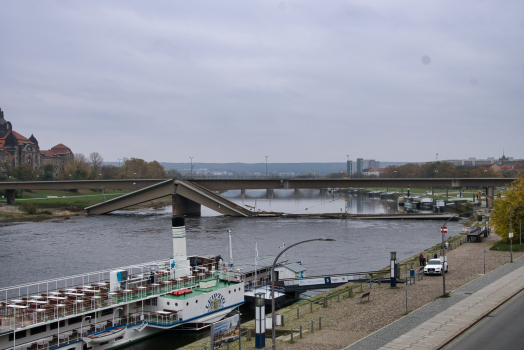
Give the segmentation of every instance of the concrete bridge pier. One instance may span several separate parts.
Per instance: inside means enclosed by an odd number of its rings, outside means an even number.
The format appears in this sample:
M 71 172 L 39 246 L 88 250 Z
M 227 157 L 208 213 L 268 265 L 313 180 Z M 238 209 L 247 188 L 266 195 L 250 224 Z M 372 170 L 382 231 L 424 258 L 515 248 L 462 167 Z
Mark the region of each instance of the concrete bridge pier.
M 177 216 L 196 217 L 201 217 L 201 206 L 200 204 L 177 194 L 172 194 L 172 211 L 173 215 Z
M 486 207 L 489 208 L 493 207 L 493 201 L 495 193 L 494 192 L 494 188 L 493 186 L 489 186 L 486 190 L 487 197 L 486 200 Z
M 6 189 L 6 194 L 7 204 L 14 204 L 15 200 L 15 190 L 13 189 Z

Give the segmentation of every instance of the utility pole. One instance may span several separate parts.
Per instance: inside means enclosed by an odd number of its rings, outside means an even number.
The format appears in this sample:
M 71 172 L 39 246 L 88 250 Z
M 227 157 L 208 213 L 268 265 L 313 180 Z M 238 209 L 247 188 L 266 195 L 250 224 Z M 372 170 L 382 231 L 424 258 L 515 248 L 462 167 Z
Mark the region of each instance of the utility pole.
M 267 160 L 269 156 L 265 156 L 266 160 L 266 177 L 268 177 L 268 160 Z

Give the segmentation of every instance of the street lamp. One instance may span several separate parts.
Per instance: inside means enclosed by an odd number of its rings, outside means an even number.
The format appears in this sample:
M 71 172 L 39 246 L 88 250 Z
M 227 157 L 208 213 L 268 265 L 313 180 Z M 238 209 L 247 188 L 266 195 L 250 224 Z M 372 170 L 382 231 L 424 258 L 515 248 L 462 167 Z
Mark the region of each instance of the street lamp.
M 80 332 L 81 334 L 81 338 L 83 335 L 83 328 L 82 324 L 83 326 L 83 321 L 88 318 L 91 319 L 91 316 L 86 316 L 82 319 L 81 324 Z
M 124 310 L 123 309 L 122 307 L 120 307 L 116 308 L 113 312 L 112 324 L 113 328 L 115 326 L 114 321 L 114 316 L 116 311 L 120 309 Z
M 513 208 L 510 213 L 510 230 L 509 234 L 510 242 L 510 262 L 513 262 L 512 255 L 512 240 L 513 236 L 512 223 L 512 215 L 514 210 L 519 207 L 523 205 L 524 205 L 524 203 L 521 203 Z
M 269 156 L 265 156 L 266 160 L 266 177 L 268 177 L 268 160 L 267 160 Z
M 274 296 L 275 286 L 275 274 L 274 270 L 278 259 L 284 252 L 293 247 L 297 245 L 309 242 L 316 241 L 335 241 L 335 239 L 327 238 L 315 238 L 317 239 L 312 239 L 298 242 L 289 246 L 281 251 L 276 257 L 272 265 L 271 272 L 271 287 L 272 309 L 272 350 L 276 350 L 276 339 L 275 318 L 275 300 Z
M 442 239 L 442 246 L 441 244 L 443 260 L 442 263 L 442 270 L 441 268 L 443 279 L 443 296 L 447 295 L 446 294 L 445 277 L 445 272 L 444 268 L 446 260 L 445 257 L 444 235 L 444 232 L 442 228 L 441 227 Z M 447 223 L 456 217 L 465 214 L 475 213 L 475 211 L 467 211 L 469 212 L 460 213 L 455 215 L 451 217 L 444 223 L 442 227 L 446 227 Z
M 193 157 L 188 157 L 191 159 L 190 174 L 190 178 L 192 178 L 192 172 L 193 166 L 192 161 Z

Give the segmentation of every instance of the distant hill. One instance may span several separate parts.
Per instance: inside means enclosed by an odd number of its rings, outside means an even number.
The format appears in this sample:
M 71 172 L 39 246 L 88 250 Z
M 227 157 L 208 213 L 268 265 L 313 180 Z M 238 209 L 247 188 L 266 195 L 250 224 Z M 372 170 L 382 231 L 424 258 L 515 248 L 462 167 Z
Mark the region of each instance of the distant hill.
M 317 174 L 324 175 L 328 173 L 336 173 L 342 170 L 346 170 L 346 163 L 339 162 L 335 163 L 268 163 L 268 173 L 285 173 L 304 174 L 308 172 L 313 172 Z M 193 163 L 193 168 L 195 171 L 199 169 L 206 169 L 209 171 L 243 172 L 250 173 L 258 172 L 262 174 L 266 174 L 266 163 Z M 181 163 L 159 162 L 166 170 L 175 169 L 182 173 L 190 170 L 191 163 Z M 385 167 L 391 165 L 402 165 L 408 162 L 380 162 L 380 167 Z M 106 162 L 103 164 L 118 166 L 118 162 Z M 356 166 L 354 161 L 353 166 Z

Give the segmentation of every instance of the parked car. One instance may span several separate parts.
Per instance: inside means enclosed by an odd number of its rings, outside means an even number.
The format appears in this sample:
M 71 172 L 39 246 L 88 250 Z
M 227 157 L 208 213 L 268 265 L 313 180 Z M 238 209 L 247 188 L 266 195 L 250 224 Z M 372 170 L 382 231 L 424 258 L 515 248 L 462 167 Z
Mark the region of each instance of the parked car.
M 428 261 L 424 268 L 424 274 L 442 274 L 443 267 L 441 262 L 439 258 L 435 259 L 432 259 Z M 448 272 L 448 264 L 446 261 L 444 264 L 444 268 L 445 272 Z

